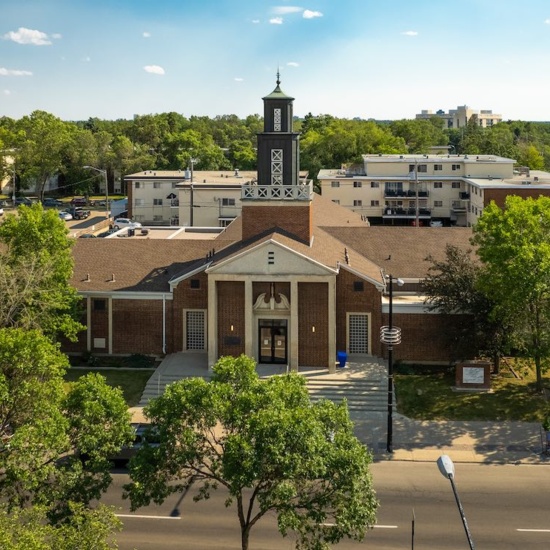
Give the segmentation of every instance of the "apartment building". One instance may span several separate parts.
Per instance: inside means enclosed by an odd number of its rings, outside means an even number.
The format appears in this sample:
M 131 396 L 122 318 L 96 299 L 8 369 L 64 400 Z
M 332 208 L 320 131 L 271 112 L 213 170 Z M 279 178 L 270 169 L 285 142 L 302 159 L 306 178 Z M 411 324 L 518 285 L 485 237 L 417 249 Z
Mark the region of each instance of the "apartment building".
M 374 225 L 452 225 L 469 227 L 476 223 L 484 208 L 493 199 L 501 206 L 506 196 L 512 194 L 522 196 L 550 195 L 550 174 L 543 172 L 534 172 L 514 170 L 514 160 L 490 155 L 363 155 L 363 166 L 337 170 L 321 170 L 318 174 L 322 195 L 336 203 L 351 209 Z
M 476 115 L 479 126 L 484 128 L 492 126 L 502 121 L 502 115 L 493 113 L 492 110 L 476 110 L 472 109 L 466 105 L 459 106 L 455 109 L 451 109 L 447 112 L 440 110 L 434 112 L 430 110 L 422 110 L 420 114 L 416 114 L 415 119 L 429 119 L 435 116 L 444 119 L 446 128 L 464 128 L 472 117 Z
M 128 216 L 145 225 L 163 225 L 213 227 L 225 227 L 241 213 L 241 189 L 244 184 L 253 184 L 258 176 L 255 171 L 240 172 L 239 170 L 229 171 L 195 171 L 187 170 L 169 171 L 147 170 L 141 172 L 125 176 L 128 195 Z

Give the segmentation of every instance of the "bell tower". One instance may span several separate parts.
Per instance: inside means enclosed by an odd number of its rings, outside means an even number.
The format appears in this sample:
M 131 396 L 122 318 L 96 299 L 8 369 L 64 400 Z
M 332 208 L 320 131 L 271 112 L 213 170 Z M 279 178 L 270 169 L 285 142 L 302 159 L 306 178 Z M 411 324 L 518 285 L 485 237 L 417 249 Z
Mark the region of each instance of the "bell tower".
M 264 131 L 257 136 L 258 146 L 257 166 L 258 170 L 258 184 L 242 186 L 242 219 L 243 241 L 262 232 L 277 228 L 293 235 L 300 240 L 309 243 L 311 238 L 311 216 L 312 184 L 304 180 L 300 182 L 299 171 L 299 133 L 293 131 L 293 104 L 294 98 L 287 95 L 281 90 L 279 73 L 277 73 L 276 87 L 271 93 L 263 98 L 264 106 Z

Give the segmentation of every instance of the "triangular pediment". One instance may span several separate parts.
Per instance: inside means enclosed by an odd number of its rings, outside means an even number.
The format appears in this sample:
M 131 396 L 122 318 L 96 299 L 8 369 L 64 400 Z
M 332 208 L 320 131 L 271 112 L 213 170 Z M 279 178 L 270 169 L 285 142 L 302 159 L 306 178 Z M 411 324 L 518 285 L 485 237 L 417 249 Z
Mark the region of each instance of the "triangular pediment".
M 207 273 L 216 274 L 247 275 L 312 275 L 324 276 L 335 273 L 336 271 L 288 247 L 274 241 L 270 240 L 235 254 L 221 262 L 214 265 L 207 269 Z

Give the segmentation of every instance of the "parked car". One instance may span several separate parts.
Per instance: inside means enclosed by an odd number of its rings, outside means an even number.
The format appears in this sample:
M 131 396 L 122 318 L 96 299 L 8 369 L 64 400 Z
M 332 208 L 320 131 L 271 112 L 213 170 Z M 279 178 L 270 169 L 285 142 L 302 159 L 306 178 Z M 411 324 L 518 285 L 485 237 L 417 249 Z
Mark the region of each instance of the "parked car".
M 14 201 L 14 206 L 19 207 L 17 206 L 23 205 L 28 206 L 32 205 L 32 201 L 29 198 L 25 197 L 16 197 Z
M 114 229 L 118 230 L 124 228 L 129 228 L 133 229 L 140 228 L 142 227 L 141 223 L 132 221 L 131 219 L 125 218 L 118 218 L 114 220 Z
M 70 202 L 71 205 L 75 207 L 82 207 L 87 205 L 88 203 L 86 197 L 74 197 Z
M 60 207 L 65 206 L 63 202 L 57 199 L 49 197 L 46 197 L 42 202 L 43 207 Z
M 135 437 L 132 445 L 122 447 L 120 451 L 109 459 L 117 465 L 126 464 L 137 452 L 145 443 L 151 446 L 159 446 L 159 440 L 158 433 L 150 424 L 142 423 L 133 423 L 132 426 L 135 431 Z
M 67 221 L 69 221 L 73 219 L 73 217 L 69 212 L 65 211 L 61 211 L 60 213 L 59 211 L 59 216 L 62 220 Z
M 431 220 L 429 225 L 431 226 L 429 227 L 443 227 L 443 222 L 438 220 Z
M 97 238 L 97 236 L 91 233 L 84 233 L 79 236 L 79 238 L 83 239 L 88 238 Z
M 80 220 L 88 218 L 90 216 L 91 212 L 80 207 L 74 207 L 76 208 L 72 208 L 69 212 L 75 220 Z

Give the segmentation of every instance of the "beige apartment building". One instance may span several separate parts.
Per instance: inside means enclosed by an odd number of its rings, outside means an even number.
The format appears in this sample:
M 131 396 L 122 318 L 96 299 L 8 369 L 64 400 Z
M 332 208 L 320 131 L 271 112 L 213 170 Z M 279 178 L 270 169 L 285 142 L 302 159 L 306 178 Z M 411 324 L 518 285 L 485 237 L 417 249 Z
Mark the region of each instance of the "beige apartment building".
M 256 172 L 224 171 L 194 171 L 186 170 L 170 171 L 149 170 L 125 176 L 128 195 L 128 216 L 144 225 L 164 225 L 210 227 L 225 227 L 241 213 L 241 189 L 244 184 L 250 184 L 256 181 L 257 176 Z
M 347 170 L 321 170 L 318 175 L 322 195 L 336 203 L 353 210 L 374 225 L 452 225 L 469 227 L 476 223 L 486 205 L 493 199 L 501 206 L 506 196 L 512 194 L 522 196 L 550 195 L 550 173 L 513 170 L 515 160 L 491 155 L 363 155 L 363 165 Z
M 467 105 L 459 106 L 455 109 L 450 109 L 448 113 L 441 110 L 434 112 L 430 110 L 422 110 L 420 114 L 416 114 L 415 119 L 429 119 L 433 117 L 438 117 L 444 119 L 446 128 L 462 128 L 467 125 L 472 116 L 476 115 L 479 126 L 484 128 L 492 126 L 502 121 L 502 115 L 493 113 L 492 110 L 482 110 L 478 111 L 470 108 Z

